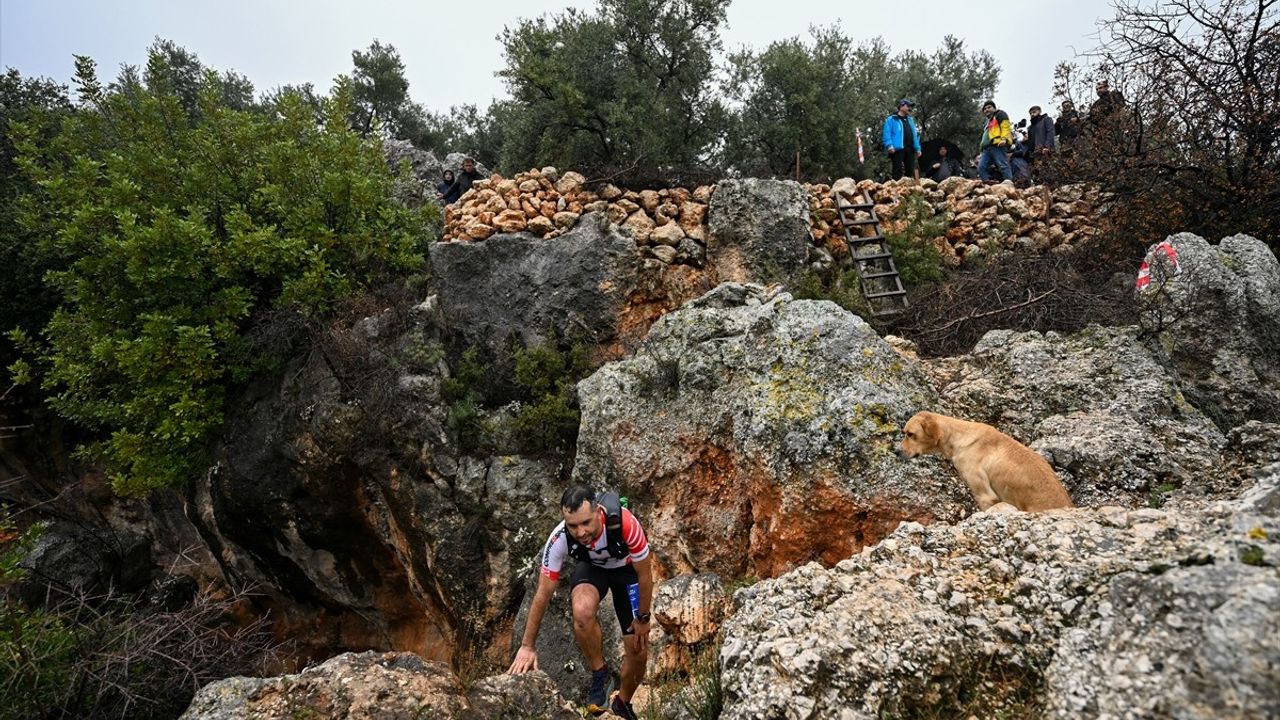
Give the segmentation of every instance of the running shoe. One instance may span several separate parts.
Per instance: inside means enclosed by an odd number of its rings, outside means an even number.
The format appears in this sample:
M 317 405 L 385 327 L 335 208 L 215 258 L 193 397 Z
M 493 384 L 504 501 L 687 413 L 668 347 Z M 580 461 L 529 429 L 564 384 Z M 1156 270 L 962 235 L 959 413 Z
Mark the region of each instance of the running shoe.
M 610 712 L 623 720 L 639 720 L 630 702 L 623 701 L 619 694 L 614 694 L 610 708 Z
M 587 694 L 587 710 L 594 715 L 602 714 L 608 707 L 608 698 L 616 687 L 614 677 L 607 665 L 592 673 L 592 679 Z

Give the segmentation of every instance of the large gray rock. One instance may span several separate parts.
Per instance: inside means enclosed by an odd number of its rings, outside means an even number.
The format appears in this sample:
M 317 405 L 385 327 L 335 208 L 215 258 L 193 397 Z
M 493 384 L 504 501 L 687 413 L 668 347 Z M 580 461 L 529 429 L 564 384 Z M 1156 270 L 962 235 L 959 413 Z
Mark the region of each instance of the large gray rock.
M 565 567 L 555 594 L 544 615 L 535 646 L 538 655 L 539 669 L 547 674 L 561 695 L 576 702 L 586 703 L 585 692 L 590 680 L 590 674 L 574 636 L 569 580 L 572 574 L 572 559 Z M 598 609 L 597 620 L 602 631 L 605 660 L 614 671 L 620 671 L 623 654 L 622 633 L 610 597 L 606 597 Z M 510 651 L 512 658 L 518 649 L 526 627 L 529 611 L 538 582 L 536 575 L 530 575 L 527 580 L 525 596 L 513 623 Z
M 1239 491 L 1224 474 L 1217 472 L 1226 440 L 1213 423 L 1183 398 L 1178 380 L 1138 339 L 1136 328 L 1090 328 L 1075 334 L 1001 331 L 988 332 L 968 356 L 925 362 L 939 386 L 944 413 L 990 424 L 1039 451 L 1058 470 L 1076 504 L 1141 504 L 1152 489 L 1167 483 L 1193 494 L 1227 494 Z
M 300 654 L 323 657 L 351 647 L 410 650 L 432 659 L 454 659 L 460 651 L 469 655 L 500 634 L 500 629 L 520 602 L 528 558 L 535 555 L 554 519 L 562 482 L 555 460 L 512 457 L 472 458 L 460 456 L 445 430 L 447 404 L 440 398 L 441 346 L 430 330 L 428 307 L 336 325 L 317 349 L 285 367 L 279 377 L 261 380 L 232 402 L 225 437 L 215 449 L 215 467 L 195 485 L 189 509 L 231 583 L 255 586 L 266 599 L 276 631 L 294 641 Z
M 886 540 L 829 569 L 812 564 L 737 592 L 738 611 L 727 623 L 720 664 L 726 720 L 787 718 L 855 720 L 888 717 L 1039 717 L 1133 717 L 1237 718 L 1274 717 L 1280 700 L 1280 635 L 1274 621 L 1280 608 L 1280 520 L 1235 504 L 1221 503 L 1202 511 L 1080 509 L 1040 514 L 975 514 L 958 525 L 906 523 Z
M 66 597 L 97 596 L 113 593 L 129 593 L 140 589 L 151 579 L 152 557 L 149 539 L 135 532 L 122 529 L 96 528 L 61 522 L 46 527 L 19 565 L 24 575 L 16 584 L 15 591 L 20 598 L 35 607 L 49 600 Z
M 748 178 L 723 180 L 716 185 L 709 207 L 707 253 L 722 280 L 745 282 L 792 282 L 804 273 L 812 238 L 810 231 L 809 198 L 803 186 L 793 181 Z
M 412 653 L 345 653 L 294 675 L 271 678 L 230 678 L 207 685 L 199 691 L 181 720 L 294 720 L 313 717 L 331 720 L 408 720 L 416 718 L 437 718 L 441 720 L 491 720 L 498 717 L 514 720 L 573 720 L 579 717 L 570 704 L 560 697 L 544 673 L 535 672 L 520 676 L 499 676 L 482 679 L 466 691 L 446 664 L 426 661 Z
M 639 260 L 635 243 L 599 212 L 585 215 L 572 230 L 550 243 L 527 233 L 494 235 L 484 242 L 436 243 L 430 249 L 432 272 L 439 295 L 440 312 L 446 328 L 463 338 L 465 345 L 487 347 L 492 353 L 500 353 L 511 338 L 527 346 L 542 344 L 557 336 L 584 340 L 587 344 L 612 342 L 618 335 L 618 318 L 637 279 Z
M 933 466 L 899 461 L 894 452 L 901 424 L 920 408 L 934 404 L 934 393 L 916 365 L 903 361 L 863 320 L 826 301 L 797 301 L 760 287 L 727 283 L 660 319 L 634 357 L 606 365 L 578 385 L 582 415 L 574 476 L 630 495 L 659 558 L 671 574 L 709 570 L 729 578 L 771 576 L 815 558 L 832 564 L 889 533 L 901 519 L 957 518 L 969 506 L 967 491 Z
M 1154 345 L 1168 354 L 1189 401 L 1212 418 L 1225 431 L 1250 419 L 1280 423 L 1280 263 L 1265 243 L 1244 234 L 1228 237 L 1215 247 L 1194 234 L 1182 233 L 1167 238 L 1177 253 L 1178 273 L 1163 250 L 1153 247 L 1146 258 L 1152 269 L 1151 283 L 1137 295 L 1144 308 L 1140 316 L 1144 329 L 1153 335 Z
M 1084 611 L 1090 621 L 1065 633 L 1046 672 L 1046 701 L 1049 717 L 1175 718 L 1181 720 L 1213 720 L 1280 717 L 1280 588 L 1275 569 L 1233 563 L 1173 568 L 1157 574 L 1122 574 L 1111 581 L 1104 596 L 1092 600 Z

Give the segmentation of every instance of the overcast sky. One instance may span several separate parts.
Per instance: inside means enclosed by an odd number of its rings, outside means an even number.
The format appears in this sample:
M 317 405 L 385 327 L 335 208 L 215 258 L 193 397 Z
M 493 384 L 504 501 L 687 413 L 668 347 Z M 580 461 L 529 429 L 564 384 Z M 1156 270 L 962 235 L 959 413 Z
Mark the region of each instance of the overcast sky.
M 311 82 L 324 91 L 337 74 L 351 71 L 351 50 L 367 47 L 374 38 L 396 46 L 406 64 L 411 97 L 435 112 L 463 102 L 486 107 L 492 98 L 506 95 L 502 82 L 493 74 L 504 65 L 498 35 L 518 18 L 558 12 L 568 7 L 593 8 L 596 0 L 427 0 L 396 2 L 381 0 L 227 0 L 196 2 L 179 0 L 0 0 L 0 66 L 16 67 L 24 74 L 69 81 L 75 53 L 96 58 L 102 78 L 113 78 L 121 63 L 141 64 L 152 38 L 161 35 L 196 53 L 208 67 L 241 71 L 262 91 L 284 84 Z M 1098 18 L 1111 16 L 1107 0 L 1038 0 L 1034 2 L 834 2 L 830 0 L 733 0 L 723 38 L 726 49 L 762 48 L 774 40 L 807 35 L 811 26 L 837 23 L 856 41 L 881 36 L 895 49 L 932 50 L 947 33 L 961 37 L 968 47 L 988 49 L 1002 66 L 1002 79 L 995 99 L 1016 120 L 1033 104 L 1049 105 L 1054 64 L 1090 47 Z

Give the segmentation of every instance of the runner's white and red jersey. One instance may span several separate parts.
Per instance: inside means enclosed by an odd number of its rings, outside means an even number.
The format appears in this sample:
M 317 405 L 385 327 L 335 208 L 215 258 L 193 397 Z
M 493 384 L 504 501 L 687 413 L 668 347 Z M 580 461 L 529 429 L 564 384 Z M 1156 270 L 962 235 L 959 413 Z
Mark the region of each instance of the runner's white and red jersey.
M 622 532 L 629 554 L 622 558 L 613 558 L 607 551 L 607 532 L 605 526 L 605 514 L 603 509 L 598 509 L 601 527 L 599 535 L 589 544 L 589 556 L 592 564 L 606 569 L 622 567 L 629 564 L 646 559 L 649 555 L 649 548 L 644 531 L 640 523 L 626 508 L 621 508 Z M 560 572 L 568 555 L 568 536 L 563 520 L 552 532 L 544 548 L 542 555 L 541 573 L 552 580 L 558 580 Z

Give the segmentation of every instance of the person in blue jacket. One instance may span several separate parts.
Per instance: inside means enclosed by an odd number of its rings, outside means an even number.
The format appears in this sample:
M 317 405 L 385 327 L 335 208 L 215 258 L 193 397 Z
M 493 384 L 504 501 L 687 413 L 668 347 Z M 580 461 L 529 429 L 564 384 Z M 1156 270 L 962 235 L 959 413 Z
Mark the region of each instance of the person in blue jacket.
M 904 98 L 898 101 L 897 111 L 886 118 L 882 132 L 882 142 L 891 161 L 893 179 L 898 179 L 907 174 L 915 176 L 917 169 L 917 162 L 921 149 L 919 133 L 911 115 L 915 104 L 909 99 Z

